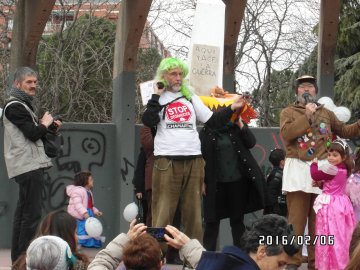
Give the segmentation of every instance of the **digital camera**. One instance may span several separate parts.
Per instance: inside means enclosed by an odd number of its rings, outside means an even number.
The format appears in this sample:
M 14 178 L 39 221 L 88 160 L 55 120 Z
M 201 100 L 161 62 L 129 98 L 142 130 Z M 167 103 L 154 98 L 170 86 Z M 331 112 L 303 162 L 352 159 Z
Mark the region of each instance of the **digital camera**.
M 57 120 L 62 121 L 62 119 L 60 115 L 57 115 L 53 116 L 53 120 L 55 120 L 49 125 L 48 130 L 52 132 L 56 132 L 56 131 L 58 127 L 58 125 L 54 122 Z

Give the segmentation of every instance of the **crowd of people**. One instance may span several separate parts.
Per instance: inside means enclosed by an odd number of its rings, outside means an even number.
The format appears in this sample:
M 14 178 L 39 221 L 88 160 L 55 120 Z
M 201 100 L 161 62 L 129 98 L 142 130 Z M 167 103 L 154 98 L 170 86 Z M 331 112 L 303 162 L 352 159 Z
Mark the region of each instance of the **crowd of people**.
M 297 269 L 302 263 L 301 247 L 304 241 L 308 249 L 308 269 L 355 269 L 360 263 L 356 258 L 360 251 L 358 222 L 360 214 L 360 150 L 352 158 L 349 147 L 344 139 L 360 136 L 360 120 L 348 126 L 336 118 L 335 114 L 316 101 L 318 90 L 315 78 L 307 75 L 297 79 L 295 84 L 296 102 L 283 109 L 280 115 L 280 130 L 286 149 L 273 149 L 268 157 L 273 169 L 266 178 L 249 150 L 256 145 L 256 138 L 247 124 L 242 121 L 240 112 L 247 101 L 239 94 L 230 106 L 215 112 L 206 107 L 184 79 L 188 73 L 187 65 L 177 58 L 164 58 L 158 67 L 153 94 L 142 117 L 141 141 L 142 145 L 134 178 L 135 197 L 143 202 L 145 216 L 142 223 L 134 218 L 127 233 L 121 233 L 99 252 L 91 263 L 88 257 L 78 251 L 78 246 L 100 248 L 102 244 L 101 239 L 87 234 L 86 223 L 89 218 L 102 216 L 102 212 L 96 208 L 93 193 L 94 181 L 91 172 L 83 171 L 75 175 L 73 184 L 66 187 L 69 202 L 67 211 L 60 210 L 49 213 L 41 220 L 41 190 L 44 183 L 43 174 L 45 169 L 51 166 L 51 161 L 44 151 L 43 137 L 52 123 L 60 130 L 62 124 L 47 112 L 40 120 L 36 116 L 31 103 L 36 93 L 37 73 L 26 66 L 15 71 L 13 86 L 3 112 L 5 157 L 8 174 L 19 186 L 19 200 L 15 211 L 11 255 L 14 269 L 162 269 L 169 247 L 176 251 L 185 267 L 192 269 L 256 269 L 264 270 Z M 218 252 L 218 237 L 221 220 L 229 217 L 233 243 Z M 148 227 L 165 227 L 164 243 L 160 243 L 146 232 Z M 244 222 L 244 214 L 264 209 L 264 215 L 246 228 Z M 205 124 L 198 134 L 198 122 Z M 309 235 L 303 234 L 307 222 Z

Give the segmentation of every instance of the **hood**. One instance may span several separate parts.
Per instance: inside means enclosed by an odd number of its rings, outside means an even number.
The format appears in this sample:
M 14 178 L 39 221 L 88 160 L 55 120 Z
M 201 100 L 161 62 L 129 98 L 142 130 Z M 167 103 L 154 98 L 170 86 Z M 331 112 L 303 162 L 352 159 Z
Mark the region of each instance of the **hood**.
M 85 188 L 81 186 L 69 185 L 66 188 L 66 194 L 69 196 L 73 195 L 71 194 L 73 193 L 83 189 L 85 189 Z

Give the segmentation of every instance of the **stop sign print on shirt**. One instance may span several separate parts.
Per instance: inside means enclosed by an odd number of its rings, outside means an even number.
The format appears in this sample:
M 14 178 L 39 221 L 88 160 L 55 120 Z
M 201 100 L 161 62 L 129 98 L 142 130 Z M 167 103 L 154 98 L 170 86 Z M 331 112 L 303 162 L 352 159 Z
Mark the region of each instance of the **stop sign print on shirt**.
M 191 117 L 192 113 L 188 106 L 185 104 L 179 101 L 177 102 L 175 102 L 168 105 L 166 109 L 166 116 L 170 121 L 178 123 L 185 122 L 189 121 L 189 120 Z

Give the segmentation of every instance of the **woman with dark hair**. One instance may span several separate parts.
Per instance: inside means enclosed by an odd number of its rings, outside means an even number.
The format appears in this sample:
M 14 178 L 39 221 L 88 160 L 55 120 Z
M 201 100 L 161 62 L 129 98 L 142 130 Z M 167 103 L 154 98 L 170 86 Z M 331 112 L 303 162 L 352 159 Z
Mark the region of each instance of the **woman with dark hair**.
M 60 237 L 62 239 L 67 242 L 70 247 L 71 251 L 76 258 L 76 262 L 72 270 L 79 270 L 86 269 L 89 263 L 89 259 L 86 255 L 82 254 L 77 251 L 76 226 L 76 219 L 69 214 L 63 210 L 57 210 L 49 213 L 44 217 L 38 227 L 37 232 L 34 239 L 35 239 L 41 236 L 51 235 Z M 26 254 L 24 253 L 13 263 L 12 269 L 17 270 L 26 270 Z
M 202 154 L 205 161 L 205 173 L 203 193 L 203 199 L 205 227 L 203 241 L 205 248 L 210 251 L 215 251 L 219 232 L 221 219 L 229 218 L 233 242 L 234 245 L 239 247 L 241 237 L 245 230 L 244 219 L 244 215 L 264 208 L 265 204 L 265 180 L 260 168 L 257 163 L 250 150 L 256 145 L 256 139 L 250 128 L 244 123 L 239 115 L 240 109 L 235 115 L 234 121 L 230 121 L 225 125 L 220 125 L 217 127 L 211 127 L 206 124 L 199 134 Z

